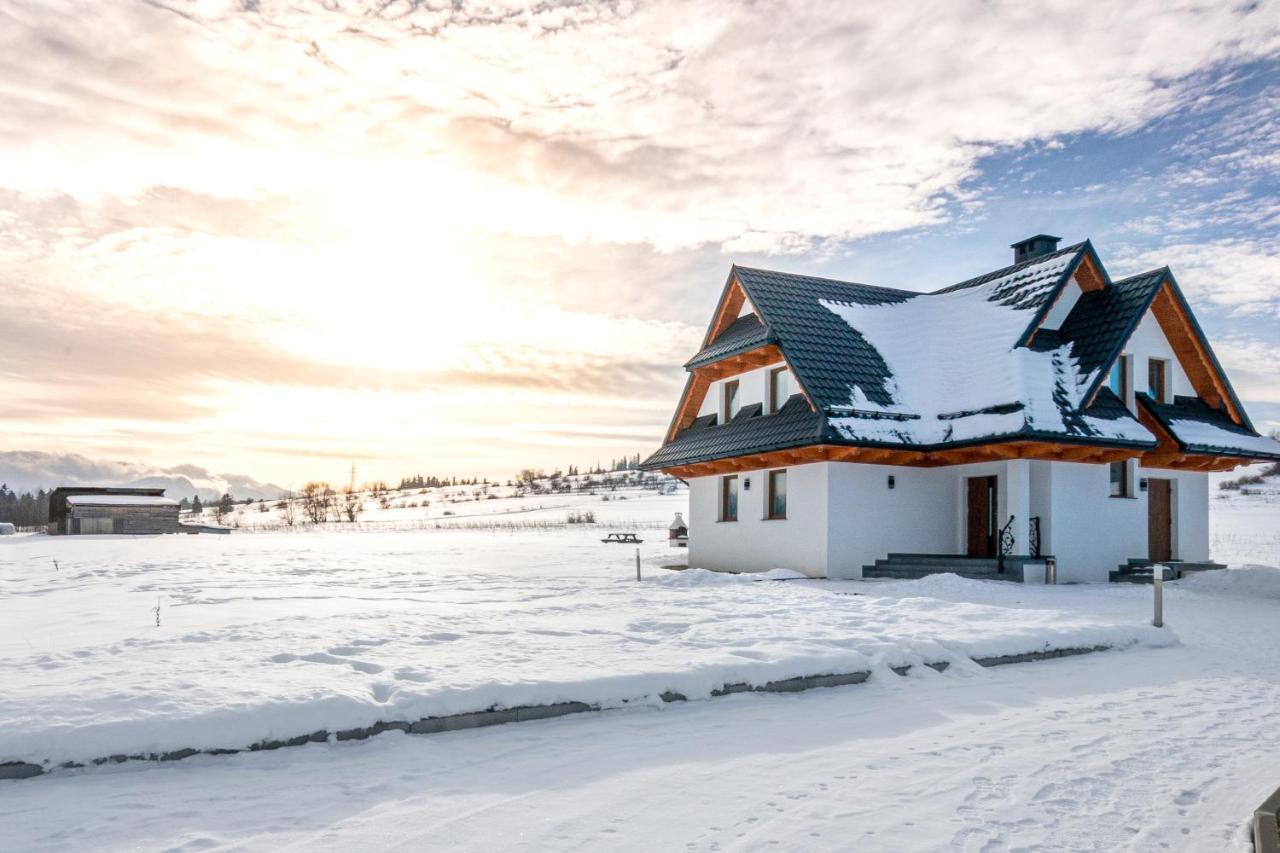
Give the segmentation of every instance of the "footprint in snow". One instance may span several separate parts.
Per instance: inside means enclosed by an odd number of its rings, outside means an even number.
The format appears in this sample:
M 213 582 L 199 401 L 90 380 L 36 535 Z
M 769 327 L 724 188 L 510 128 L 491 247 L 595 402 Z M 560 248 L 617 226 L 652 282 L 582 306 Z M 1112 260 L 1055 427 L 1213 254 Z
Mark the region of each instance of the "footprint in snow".
M 401 669 L 394 672 L 394 677 L 399 680 L 420 683 L 425 683 L 432 680 L 431 674 L 405 669 Z

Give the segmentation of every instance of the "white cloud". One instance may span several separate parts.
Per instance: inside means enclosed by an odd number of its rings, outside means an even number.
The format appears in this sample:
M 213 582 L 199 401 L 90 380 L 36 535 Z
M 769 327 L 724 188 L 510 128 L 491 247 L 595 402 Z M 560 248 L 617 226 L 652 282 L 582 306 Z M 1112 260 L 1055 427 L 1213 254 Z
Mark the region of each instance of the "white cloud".
M 503 466 L 550 465 L 582 460 L 525 456 L 549 435 L 574 447 L 564 424 L 600 424 L 603 456 L 634 452 L 637 430 L 658 436 L 727 264 L 719 253 L 832 253 L 848 240 L 931 225 L 962 211 L 961 232 L 984 214 L 981 157 L 999 150 L 1052 151 L 1070 134 L 1130 132 L 1202 95 L 1202 72 L 1280 52 L 1277 0 L 1241 6 L 1148 0 L 1085 9 L 1077 2 L 820 2 L 468 3 L 356 0 L 306 5 L 286 0 L 141 3 L 118 0 L 0 0 L 0 350 L 0 385 L 8 395 L 0 431 L 9 446 L 78 447 L 99 455 L 138 455 L 160 446 L 169 458 L 253 459 L 255 468 L 281 480 L 332 457 L 335 477 L 353 456 L 386 462 L 376 475 L 394 477 L 402 459 L 499 457 Z M 1265 305 L 1276 258 L 1221 245 L 1202 281 L 1193 251 L 1159 253 L 1203 299 L 1245 310 Z M 526 426 L 525 435 L 505 430 L 514 404 Z M 1257 170 L 1267 161 L 1239 156 L 1221 162 Z
M 1266 312 L 1280 316 L 1280 246 L 1229 239 L 1196 243 L 1174 243 L 1139 252 L 1120 252 L 1109 262 L 1113 275 L 1134 273 L 1168 265 L 1189 299 L 1243 314 Z
M 1233 336 L 1214 343 L 1215 352 L 1230 377 L 1234 388 L 1242 399 L 1263 402 L 1280 403 L 1280 343 L 1241 336 Z
M 789 250 L 814 237 L 851 238 L 938 222 L 983 153 L 1089 129 L 1126 131 L 1187 101 L 1186 76 L 1215 63 L 1274 53 L 1280 45 L 1280 17 L 1273 2 L 1241 7 L 1146 0 L 1098 15 L 1071 2 L 1030 7 L 1019 3 L 700 3 L 484 7 L 370 3 L 307 7 L 268 0 L 241 12 L 241 4 L 195 2 L 176 13 L 157 6 L 92 4 L 73 14 L 20 4 L 11 11 L 0 53 L 10 56 L 2 98 L 10 143 L 0 157 L 23 188 L 130 194 L 160 183 L 219 194 L 299 193 L 323 186 L 334 203 L 388 203 L 423 223 L 446 222 L 492 231 L 682 246 L 711 242 Z
M 24 451 L 2 451 L 0 455 L 0 481 L 14 491 L 32 491 L 60 486 L 92 485 L 97 486 L 123 486 L 136 485 L 165 488 L 169 496 L 179 499 L 198 495 L 206 501 L 229 492 L 236 498 L 270 498 L 279 495 L 279 487 L 269 483 L 261 483 L 248 476 L 233 474 L 216 474 L 195 465 L 181 465 L 164 468 L 132 462 L 93 459 L 77 454 Z

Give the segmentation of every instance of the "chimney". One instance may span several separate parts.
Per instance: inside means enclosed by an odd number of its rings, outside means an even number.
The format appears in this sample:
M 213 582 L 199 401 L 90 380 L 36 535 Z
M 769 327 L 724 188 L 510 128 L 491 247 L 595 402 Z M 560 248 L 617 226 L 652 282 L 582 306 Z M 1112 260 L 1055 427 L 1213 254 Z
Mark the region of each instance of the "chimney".
M 1044 234 L 1038 234 L 1010 245 L 1014 250 L 1014 263 L 1016 264 L 1033 259 L 1040 256 L 1050 254 L 1057 250 L 1060 237 Z

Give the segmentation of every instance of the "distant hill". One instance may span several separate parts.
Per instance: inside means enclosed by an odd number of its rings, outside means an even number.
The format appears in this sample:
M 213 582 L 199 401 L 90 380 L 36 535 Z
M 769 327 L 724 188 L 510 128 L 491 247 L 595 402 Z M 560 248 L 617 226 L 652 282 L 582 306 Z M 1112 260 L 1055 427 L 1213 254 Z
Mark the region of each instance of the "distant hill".
M 134 486 L 166 489 L 167 496 L 177 499 L 199 497 L 204 501 L 215 500 L 227 491 L 236 498 L 274 499 L 284 491 L 273 483 L 262 483 L 247 475 L 233 474 L 216 474 L 194 465 L 184 465 L 162 468 L 121 461 L 94 460 L 79 454 L 56 454 L 37 451 L 0 451 L 0 482 L 17 492 L 51 488 L 60 485 Z

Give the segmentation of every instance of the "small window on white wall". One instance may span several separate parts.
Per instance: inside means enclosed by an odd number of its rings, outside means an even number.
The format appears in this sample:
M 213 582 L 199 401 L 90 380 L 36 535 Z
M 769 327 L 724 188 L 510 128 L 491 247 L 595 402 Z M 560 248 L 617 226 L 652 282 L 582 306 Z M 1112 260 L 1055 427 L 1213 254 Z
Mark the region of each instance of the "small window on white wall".
M 1110 497 L 1132 497 L 1132 478 L 1129 459 L 1110 463 Z
M 720 507 L 720 521 L 738 521 L 738 477 L 735 475 L 723 476 L 721 482 Z
M 787 515 L 787 473 L 785 469 L 769 472 L 768 479 L 768 506 L 767 518 L 772 519 L 785 519 Z
M 769 374 L 769 413 L 776 413 L 784 406 L 789 396 L 789 372 L 786 367 L 779 367 L 771 370 Z
M 1109 379 L 1110 388 L 1126 407 L 1131 405 L 1131 356 L 1121 355 L 1113 364 Z
M 723 422 L 727 423 L 737 414 L 739 407 L 738 401 L 739 389 L 739 384 L 738 380 L 731 380 L 725 382 L 723 386 L 723 402 L 722 406 Z
M 1155 401 L 1159 403 L 1169 403 L 1168 387 L 1169 373 L 1167 360 L 1153 358 L 1148 360 L 1148 394 Z

